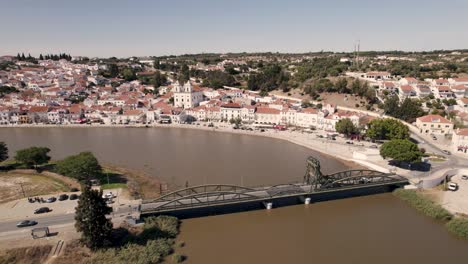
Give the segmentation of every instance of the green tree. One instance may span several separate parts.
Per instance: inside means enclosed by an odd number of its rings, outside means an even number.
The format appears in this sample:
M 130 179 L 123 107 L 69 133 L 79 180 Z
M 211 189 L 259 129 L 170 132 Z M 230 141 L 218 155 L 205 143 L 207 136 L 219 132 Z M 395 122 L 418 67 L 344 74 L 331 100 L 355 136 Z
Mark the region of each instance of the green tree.
M 58 162 L 56 166 L 56 171 L 60 174 L 71 177 L 75 178 L 81 182 L 86 182 L 93 178 L 100 176 L 102 169 L 98 161 L 95 157 L 91 152 L 82 152 L 77 155 L 70 156 L 61 161 Z
M 336 131 L 339 133 L 346 135 L 346 137 L 349 137 L 350 135 L 358 133 L 359 130 L 358 129 L 349 118 L 345 118 L 338 121 L 335 126 Z
M 7 146 L 4 142 L 0 142 L 0 162 L 2 162 L 6 160 L 7 158 L 8 160 L 8 150 Z
M 130 68 L 126 68 L 122 71 L 122 75 L 126 82 L 127 81 L 132 81 L 136 79 L 136 76 L 134 70 Z
M 180 71 L 179 78 L 179 82 L 183 84 L 183 83 L 187 82 L 190 78 L 190 72 L 189 68 L 187 64 L 183 64 Z
M 118 66 L 115 64 L 109 64 L 108 67 L 108 76 L 114 78 L 118 76 L 119 72 Z
M 416 118 L 424 115 L 425 113 L 421 106 L 420 102 L 416 100 L 413 100 L 407 97 L 400 105 L 398 96 L 394 96 L 389 98 L 385 102 L 383 107 L 386 114 L 405 121 L 410 123 L 415 121 Z
M 346 78 L 339 78 L 335 83 L 335 87 L 337 91 L 337 92 L 342 93 L 349 93 L 350 91 L 348 87 L 348 82 Z
M 156 69 L 160 69 L 160 63 L 159 59 L 154 59 L 153 63 L 153 67 Z
M 163 85 L 167 82 L 167 77 L 159 72 L 161 71 L 156 71 L 153 78 L 153 85 L 155 89 L 156 89 Z
M 92 190 L 89 185 L 86 185 L 79 199 L 76 209 L 75 220 L 75 227 L 78 232 L 81 232 L 81 242 L 83 243 L 92 250 L 96 250 L 104 247 L 108 245 L 112 229 L 112 224 L 110 220 L 105 217 L 112 212 L 112 208 L 108 207 L 105 201 L 102 197 L 102 191 Z
M 26 165 L 26 166 L 30 167 L 35 166 L 47 163 L 50 159 L 51 158 L 47 155 L 50 151 L 50 149 L 46 147 L 32 147 L 26 149 L 18 150 L 16 153 L 15 160 Z
M 409 138 L 409 130 L 408 126 L 397 120 L 389 118 L 383 119 L 377 119 L 373 120 L 368 124 L 368 128 L 366 132 L 366 136 L 372 139 L 377 140 L 405 139 Z
M 384 158 L 391 158 L 396 161 L 415 162 L 421 161 L 423 154 L 418 148 L 416 144 L 412 142 L 407 139 L 394 139 L 383 144 L 380 149 L 380 155 Z

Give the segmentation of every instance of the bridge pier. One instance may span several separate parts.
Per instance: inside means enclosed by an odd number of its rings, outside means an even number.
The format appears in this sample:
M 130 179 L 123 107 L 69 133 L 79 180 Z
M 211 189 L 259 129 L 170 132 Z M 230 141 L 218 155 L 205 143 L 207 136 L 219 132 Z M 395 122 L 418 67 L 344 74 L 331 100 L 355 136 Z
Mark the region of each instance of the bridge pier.
M 311 199 L 310 197 L 302 196 L 298 198 L 300 199 L 300 201 L 304 203 L 306 205 L 307 205 L 311 203 Z
M 267 210 L 271 210 L 273 207 L 273 202 L 269 201 L 267 201 L 263 202 L 264 205 Z

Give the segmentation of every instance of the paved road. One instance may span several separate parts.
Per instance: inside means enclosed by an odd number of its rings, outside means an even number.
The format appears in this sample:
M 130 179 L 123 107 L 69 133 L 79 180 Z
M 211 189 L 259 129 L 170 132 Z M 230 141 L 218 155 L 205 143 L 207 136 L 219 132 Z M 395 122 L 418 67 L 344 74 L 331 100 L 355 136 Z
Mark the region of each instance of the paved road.
M 41 227 L 59 225 L 67 224 L 75 222 L 74 221 L 74 215 L 73 213 L 71 214 L 67 214 L 51 216 L 47 216 L 34 218 L 30 218 L 27 220 L 34 220 L 38 222 L 39 223 L 35 226 L 31 227 L 17 228 L 16 225 L 19 221 L 17 220 L 0 222 L 0 237 L 2 232 L 7 232 L 17 230 L 31 229 L 37 227 Z

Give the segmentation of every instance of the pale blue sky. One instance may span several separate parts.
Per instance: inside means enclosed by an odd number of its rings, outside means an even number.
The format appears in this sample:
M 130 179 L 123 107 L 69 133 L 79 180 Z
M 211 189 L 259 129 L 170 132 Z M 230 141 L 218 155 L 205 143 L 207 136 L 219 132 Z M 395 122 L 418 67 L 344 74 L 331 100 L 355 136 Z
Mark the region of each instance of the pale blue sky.
M 112 56 L 123 57 L 127 56 L 162 55 L 209 52 L 240 52 L 244 51 L 301 52 L 326 50 L 337 51 L 352 51 L 355 40 L 361 39 L 361 50 L 406 50 L 415 51 L 441 49 L 468 49 L 468 0 L 397 0 L 389 1 L 367 0 L 286 0 L 282 1 L 268 0 L 127 0 L 0 0 L 0 55 L 22 52 L 33 54 L 65 52 L 77 55 L 108 57 Z

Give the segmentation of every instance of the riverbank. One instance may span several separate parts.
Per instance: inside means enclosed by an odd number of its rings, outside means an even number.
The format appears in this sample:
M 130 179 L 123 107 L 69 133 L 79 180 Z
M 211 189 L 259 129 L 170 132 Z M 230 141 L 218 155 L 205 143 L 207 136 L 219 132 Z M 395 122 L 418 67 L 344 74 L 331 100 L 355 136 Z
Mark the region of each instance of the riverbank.
M 430 217 L 444 224 L 448 231 L 459 237 L 463 239 L 468 240 L 468 219 L 466 216 L 458 215 L 454 215 L 445 209 L 440 205 L 434 202 L 427 197 L 421 193 L 415 190 L 411 190 L 397 189 L 392 193 L 396 196 L 425 215 Z

